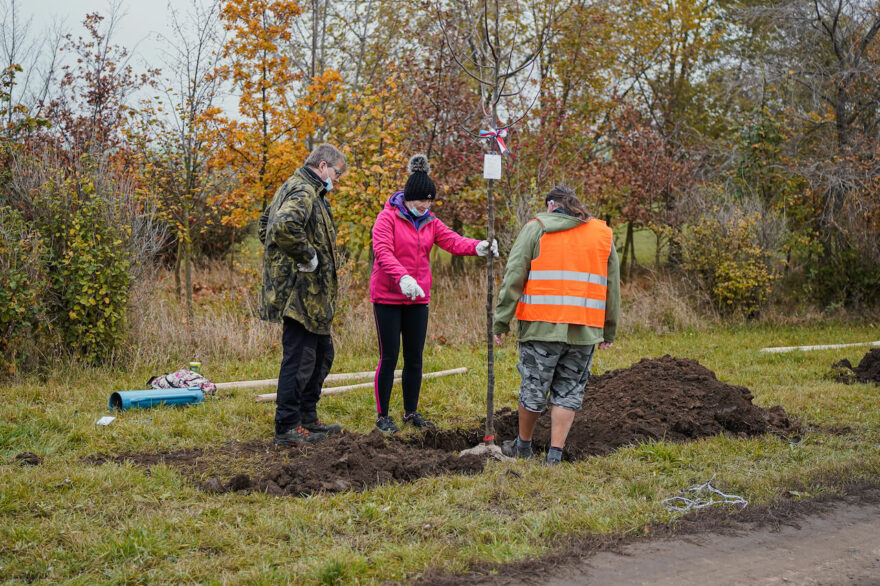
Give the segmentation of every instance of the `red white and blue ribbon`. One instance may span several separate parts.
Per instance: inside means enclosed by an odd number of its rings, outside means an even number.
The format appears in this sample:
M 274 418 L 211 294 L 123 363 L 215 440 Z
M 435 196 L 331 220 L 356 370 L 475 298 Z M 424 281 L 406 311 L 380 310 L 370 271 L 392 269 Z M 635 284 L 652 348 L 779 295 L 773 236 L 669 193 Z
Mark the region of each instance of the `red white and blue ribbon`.
M 498 145 L 501 154 L 507 154 L 511 151 L 507 148 L 503 139 L 507 136 L 507 128 L 502 128 L 498 130 L 480 130 L 479 134 L 480 138 L 494 138 Z

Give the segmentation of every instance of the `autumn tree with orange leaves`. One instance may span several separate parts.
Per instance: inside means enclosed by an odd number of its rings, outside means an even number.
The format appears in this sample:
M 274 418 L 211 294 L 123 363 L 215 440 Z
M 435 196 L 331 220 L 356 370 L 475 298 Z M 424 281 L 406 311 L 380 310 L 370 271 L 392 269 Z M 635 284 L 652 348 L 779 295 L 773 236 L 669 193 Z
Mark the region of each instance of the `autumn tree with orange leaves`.
M 230 36 L 224 45 L 222 55 L 225 61 L 214 73 L 218 78 L 230 82 L 239 100 L 237 118 L 228 117 L 217 107 L 209 109 L 205 114 L 219 147 L 212 160 L 212 166 L 236 176 L 237 185 L 233 191 L 217 195 L 214 203 L 223 211 L 223 223 L 241 228 L 257 216 L 271 198 L 274 191 L 306 158 L 308 139 L 325 120 L 319 113 L 321 105 L 335 100 L 341 80 L 337 72 L 328 69 L 307 80 L 296 70 L 289 56 L 292 26 L 302 11 L 292 0 L 229 0 L 223 3 L 221 18 Z
M 385 83 L 378 87 L 369 84 L 356 95 L 352 91 L 345 111 L 350 124 L 341 133 L 344 144 L 343 149 L 349 169 L 334 199 L 344 203 L 333 210 L 338 227 L 338 239 L 344 250 L 356 260 L 360 259 L 363 252 L 369 249 L 371 244 L 371 230 L 376 217 L 391 194 L 402 186 L 407 154 L 403 151 L 406 128 L 399 115 L 403 108 L 398 73 L 391 73 Z

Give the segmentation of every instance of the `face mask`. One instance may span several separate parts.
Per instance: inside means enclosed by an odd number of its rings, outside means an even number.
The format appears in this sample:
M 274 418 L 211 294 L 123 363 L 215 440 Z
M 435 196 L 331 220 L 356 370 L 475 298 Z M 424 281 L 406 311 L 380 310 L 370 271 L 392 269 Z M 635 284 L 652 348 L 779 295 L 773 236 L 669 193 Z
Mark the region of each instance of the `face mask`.
M 418 210 L 415 206 L 407 206 L 407 208 L 413 216 L 419 218 L 424 216 L 430 211 L 430 207 L 425 209 L 425 211 L 421 213 Z
M 328 174 L 328 178 L 324 180 L 325 187 L 328 192 L 332 190 L 333 186 L 332 180 Z

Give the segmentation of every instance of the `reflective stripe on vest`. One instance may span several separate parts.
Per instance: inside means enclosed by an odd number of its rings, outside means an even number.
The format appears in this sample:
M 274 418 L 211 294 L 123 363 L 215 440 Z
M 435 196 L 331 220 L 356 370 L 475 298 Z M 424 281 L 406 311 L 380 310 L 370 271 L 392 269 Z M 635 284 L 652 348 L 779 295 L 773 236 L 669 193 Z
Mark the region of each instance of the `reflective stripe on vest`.
M 522 303 L 534 305 L 561 305 L 605 310 L 605 300 L 598 300 L 572 296 L 552 295 L 523 295 L 520 300 Z
M 529 280 L 567 280 L 594 283 L 605 286 L 607 285 L 607 276 L 588 273 L 582 273 L 574 271 L 554 270 L 534 270 L 529 273 Z
M 603 221 L 593 218 L 588 222 L 566 231 L 543 234 L 539 243 L 539 256 L 533 260 L 524 291 L 517 305 L 516 315 L 519 320 L 577 324 L 600 328 L 604 326 L 605 304 L 607 289 L 607 264 L 613 244 L 613 233 Z

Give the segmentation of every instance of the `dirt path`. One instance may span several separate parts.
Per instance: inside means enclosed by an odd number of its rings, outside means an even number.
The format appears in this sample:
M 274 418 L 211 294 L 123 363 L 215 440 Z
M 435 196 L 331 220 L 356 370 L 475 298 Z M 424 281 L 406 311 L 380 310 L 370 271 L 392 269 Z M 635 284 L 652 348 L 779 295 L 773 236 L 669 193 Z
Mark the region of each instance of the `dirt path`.
M 724 585 L 740 584 L 759 585 L 793 584 L 817 585 L 880 585 L 880 485 L 874 482 L 848 484 L 845 497 L 828 496 L 804 500 L 782 498 L 769 505 L 750 507 L 735 513 L 717 508 L 687 515 L 672 525 L 651 526 L 651 536 L 636 538 L 618 535 L 595 536 L 573 541 L 542 558 L 506 564 L 478 566 L 465 576 L 429 572 L 416 582 L 434 586 L 547 584 L 555 586 L 629 584 L 673 585 L 706 583 Z
M 880 505 L 838 503 L 830 511 L 800 521 L 795 525 L 784 525 L 777 530 L 767 527 L 751 530 L 745 526 L 733 536 L 710 533 L 624 545 L 618 552 L 603 552 L 567 567 L 558 567 L 548 571 L 544 584 L 563 586 L 574 585 L 636 584 L 673 585 L 697 583 L 769 585 L 782 584 L 880 584 Z

